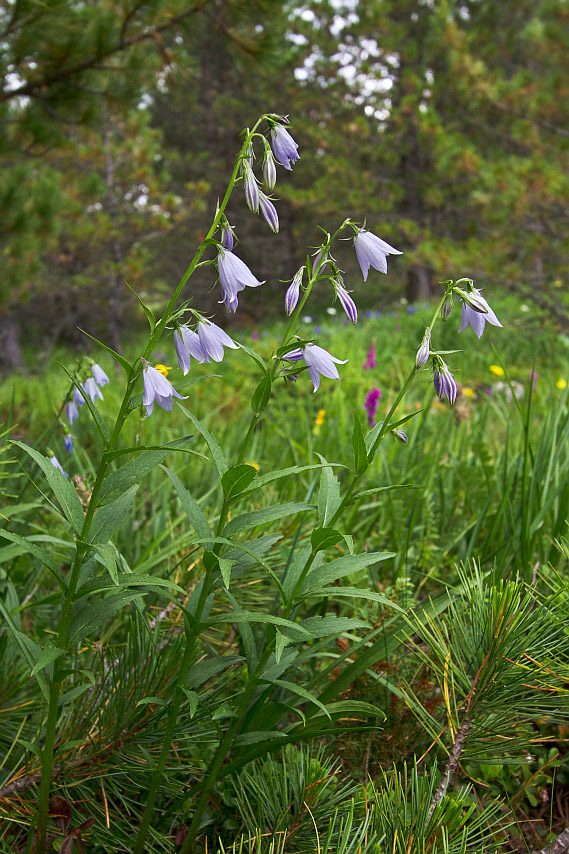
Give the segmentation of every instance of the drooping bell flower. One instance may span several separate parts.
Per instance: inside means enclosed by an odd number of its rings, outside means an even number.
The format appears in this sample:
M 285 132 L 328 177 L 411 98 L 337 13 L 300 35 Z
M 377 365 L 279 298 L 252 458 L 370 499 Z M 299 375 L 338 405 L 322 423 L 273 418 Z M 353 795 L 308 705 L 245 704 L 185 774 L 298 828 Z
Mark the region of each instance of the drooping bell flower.
M 292 166 L 299 158 L 298 149 L 298 145 L 288 131 L 283 125 L 277 124 L 271 130 L 271 143 L 276 161 L 285 168 L 291 172 Z
M 446 364 L 440 356 L 434 356 L 433 361 L 434 372 L 433 377 L 434 387 L 437 395 L 441 400 L 446 396 L 451 405 L 455 403 L 457 392 L 457 385 Z
M 208 361 L 204 353 L 197 333 L 188 328 L 185 324 L 174 330 L 174 343 L 179 366 L 185 376 L 189 372 L 191 364 L 191 357 L 194 357 L 198 362 L 203 363 Z
M 104 399 L 101 391 L 94 378 L 93 377 L 89 377 L 82 386 L 90 398 L 92 403 L 97 399 L 103 400 Z
M 110 381 L 107 375 L 103 369 L 95 362 L 92 366 L 92 373 L 96 383 L 101 387 L 109 383 Z
M 70 426 L 71 426 L 78 417 L 79 413 L 78 412 L 78 408 L 74 400 L 67 402 L 66 407 L 66 413 Z
M 297 348 L 287 354 L 282 358 L 291 361 L 296 361 L 303 358 L 308 368 L 308 372 L 314 388 L 314 393 L 318 390 L 320 383 L 320 375 L 332 379 L 339 379 L 339 375 L 335 364 L 344 364 L 349 360 L 341 360 L 333 356 L 323 348 L 313 344 L 306 344 L 301 348 Z
M 382 273 L 387 273 L 387 256 L 391 254 L 398 255 L 402 253 L 383 240 L 367 230 L 362 229 L 358 229 L 354 242 L 357 257 L 365 282 L 367 279 L 370 266 Z
M 171 411 L 173 407 L 173 396 L 179 399 L 187 399 L 187 396 L 179 395 L 164 374 L 156 368 L 151 366 L 145 359 L 142 359 L 143 369 L 143 403 L 147 411 L 147 416 L 151 416 L 154 406 L 155 401 L 163 409 L 167 411 Z
M 49 460 L 55 468 L 59 470 L 67 479 L 68 475 L 64 470 L 55 455 L 49 456 Z
M 295 309 L 299 299 L 301 285 L 305 266 L 303 265 L 296 273 L 285 295 L 285 308 L 287 315 L 290 315 Z
M 224 347 L 228 347 L 234 349 L 238 349 L 239 345 L 222 329 L 210 321 L 202 319 L 198 322 L 197 331 L 197 336 L 204 355 L 204 361 L 209 363 L 210 359 L 216 362 L 221 362 L 224 356 Z
M 463 301 L 461 324 L 459 332 L 464 332 L 469 324 L 479 339 L 482 337 L 486 322 L 494 326 L 503 327 L 503 326 L 486 300 L 477 289 L 473 289 L 471 293 L 466 293 L 456 290 L 456 292 Z
M 222 290 L 222 300 L 228 309 L 233 312 L 237 310 L 238 304 L 237 294 L 246 287 L 258 287 L 265 282 L 257 280 L 247 265 L 230 250 L 220 249 L 217 260 L 218 272 Z

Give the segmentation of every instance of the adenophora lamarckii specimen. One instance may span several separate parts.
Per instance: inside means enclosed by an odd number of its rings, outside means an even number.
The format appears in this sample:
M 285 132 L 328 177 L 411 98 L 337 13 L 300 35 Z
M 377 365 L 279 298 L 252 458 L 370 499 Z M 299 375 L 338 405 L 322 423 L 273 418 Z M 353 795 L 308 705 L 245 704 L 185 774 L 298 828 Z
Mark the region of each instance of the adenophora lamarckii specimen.
M 302 348 L 298 348 L 286 354 L 283 358 L 290 361 L 296 361 L 303 358 L 307 366 L 309 375 L 314 388 L 315 393 L 320 386 L 320 375 L 332 379 L 339 379 L 339 375 L 335 364 L 344 364 L 349 360 L 341 360 L 333 356 L 323 348 L 313 344 L 306 344 Z
M 163 409 L 167 411 L 171 411 L 173 407 L 173 396 L 179 399 L 187 399 L 187 396 L 183 396 L 178 393 L 163 373 L 150 365 L 146 360 L 142 359 L 143 367 L 143 403 L 147 411 L 147 417 L 152 414 L 155 401 Z

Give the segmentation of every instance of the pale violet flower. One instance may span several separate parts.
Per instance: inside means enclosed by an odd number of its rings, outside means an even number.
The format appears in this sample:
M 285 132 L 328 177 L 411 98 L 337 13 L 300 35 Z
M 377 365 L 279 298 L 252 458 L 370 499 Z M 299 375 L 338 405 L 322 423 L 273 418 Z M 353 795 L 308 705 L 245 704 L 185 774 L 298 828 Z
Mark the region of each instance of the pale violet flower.
M 296 361 L 303 358 L 308 368 L 308 372 L 314 388 L 314 393 L 319 389 L 321 375 L 331 379 L 339 379 L 339 375 L 335 364 L 344 364 L 349 360 L 341 360 L 331 355 L 328 351 L 314 344 L 307 344 L 300 348 L 296 349 L 283 356 L 285 360 Z
M 463 299 L 462 312 L 462 318 L 459 332 L 465 331 L 469 324 L 480 340 L 487 322 L 494 326 L 501 327 L 503 326 L 485 299 L 476 288 L 473 293 L 468 295 L 470 298 L 469 302 Z M 474 304 L 480 307 L 478 309 L 474 308 Z
M 222 237 L 221 241 L 223 248 L 228 250 L 232 250 L 234 245 L 234 238 L 233 231 L 230 225 L 226 223 L 222 231 Z
M 146 360 L 142 359 L 143 369 L 143 403 L 147 411 L 147 416 L 151 416 L 154 406 L 155 401 L 163 409 L 167 411 L 171 411 L 173 407 L 172 395 L 179 399 L 187 399 L 187 396 L 183 396 L 179 395 L 164 374 L 149 364 Z
M 416 365 L 417 369 L 421 368 L 425 364 L 429 357 L 430 351 L 431 332 L 429 327 L 427 327 L 421 344 L 416 354 Z
M 74 401 L 77 407 L 81 407 L 84 405 L 85 401 L 81 393 L 77 387 L 74 387 L 73 395 Z
M 199 321 L 197 328 L 197 333 L 204 356 L 204 361 L 209 363 L 210 359 L 216 362 L 221 362 L 224 356 L 224 347 L 229 347 L 233 349 L 238 349 L 239 345 L 223 330 L 212 322 L 203 319 Z
M 73 449 L 73 444 L 72 435 L 69 433 L 64 436 L 64 444 L 65 450 L 70 453 Z
M 182 325 L 174 331 L 174 342 L 178 363 L 185 376 L 190 370 L 192 355 L 200 364 L 208 361 L 203 351 L 198 335 L 186 326 Z
M 265 150 L 263 160 L 263 176 L 265 185 L 269 190 L 273 190 L 276 184 L 277 177 L 275 161 L 271 149 L 265 140 Z
M 218 272 L 221 285 L 223 302 L 229 310 L 234 312 L 238 306 L 237 294 L 247 286 L 252 287 L 257 287 L 265 282 L 257 280 L 246 264 L 229 250 L 220 249 L 217 260 Z
M 360 228 L 354 239 L 354 244 L 358 261 L 365 281 L 367 280 L 369 270 L 370 266 L 383 273 L 387 273 L 387 256 L 391 254 L 403 254 L 389 244 L 370 232 Z
M 335 279 L 333 282 L 337 296 L 348 318 L 353 324 L 357 324 L 357 308 L 354 301 L 341 282 Z
M 49 456 L 49 460 L 55 468 L 59 470 L 67 479 L 68 475 L 64 470 L 55 455 Z
M 298 149 L 298 145 L 283 125 L 275 125 L 271 130 L 271 142 L 275 158 L 278 163 L 288 170 L 292 170 L 292 166 L 299 158 Z
M 90 398 L 92 403 L 97 399 L 103 400 L 104 399 L 101 391 L 94 378 L 90 376 L 83 385 L 84 390 Z
M 446 396 L 451 405 L 455 403 L 457 391 L 457 385 L 446 364 L 438 355 L 433 358 L 434 371 L 433 380 L 436 393 L 441 400 Z
M 245 196 L 247 204 L 250 210 L 255 213 L 258 211 L 259 205 L 259 192 L 258 185 L 249 160 L 245 159 L 242 163 L 242 171 Z
M 66 405 L 66 413 L 70 426 L 71 426 L 78 417 L 79 413 L 78 412 L 78 408 L 75 401 L 69 401 Z
M 92 366 L 92 373 L 96 383 L 101 387 L 109 383 L 110 381 L 107 375 L 101 367 L 95 362 Z
M 301 285 L 305 266 L 303 265 L 296 273 L 285 295 L 285 310 L 288 316 L 294 311 L 298 303 Z
M 277 211 L 271 200 L 261 191 L 259 193 L 259 204 L 261 212 L 269 226 L 274 233 L 278 233 L 279 229 L 279 220 Z

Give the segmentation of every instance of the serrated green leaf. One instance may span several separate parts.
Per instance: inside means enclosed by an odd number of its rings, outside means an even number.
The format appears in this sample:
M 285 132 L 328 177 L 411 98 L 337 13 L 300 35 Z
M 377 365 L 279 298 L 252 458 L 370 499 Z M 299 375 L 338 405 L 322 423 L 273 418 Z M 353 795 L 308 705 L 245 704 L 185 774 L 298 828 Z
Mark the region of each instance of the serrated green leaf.
M 100 490 L 99 505 L 108 503 L 142 480 L 152 469 L 161 464 L 168 455 L 175 451 L 186 451 L 186 445 L 193 440 L 194 436 L 188 436 L 162 446 L 150 447 L 136 447 L 123 449 L 105 455 L 107 460 L 115 459 L 119 456 L 134 452 L 137 456 L 123 465 L 104 479 Z
M 58 564 L 54 561 L 49 553 L 28 538 L 22 537 L 16 534 L 0 528 L 0 538 L 4 538 L 23 547 L 26 553 L 31 554 L 43 563 L 52 573 L 64 591 L 66 588 L 66 583 L 62 572 Z
M 165 707 L 167 706 L 167 702 L 162 698 L 155 696 L 150 696 L 143 698 L 137 702 L 135 707 L 138 707 L 142 705 L 147 705 L 151 704 L 160 706 Z
M 319 454 L 318 454 L 324 466 L 321 473 L 320 483 L 318 495 L 318 516 L 320 524 L 323 528 L 328 527 L 328 523 L 333 517 L 341 502 L 340 489 L 340 484 L 332 469 L 325 459 Z
M 229 589 L 231 574 L 231 569 L 235 561 L 225 558 L 221 557 L 218 560 L 220 570 L 224 585 L 225 585 L 226 589 Z
M 168 589 L 185 596 L 188 592 L 173 581 L 156 576 L 130 572 L 128 573 L 120 573 L 117 578 L 117 584 L 105 577 L 90 580 L 79 588 L 76 594 L 75 600 L 78 600 L 87 594 L 110 589 L 114 591 L 115 586 L 126 588 L 142 586 L 157 590 L 164 588 Z
M 328 598 L 333 599 L 337 597 L 346 598 L 359 598 L 377 602 L 389 607 L 404 614 L 405 610 L 384 596 L 373 591 L 370 591 L 364 588 L 352 587 L 339 587 L 333 586 L 331 587 L 315 588 L 303 593 L 303 597 Z
M 270 371 L 267 371 L 258 385 L 255 390 L 251 402 L 251 407 L 254 414 L 257 415 L 261 414 L 266 408 L 270 400 L 272 387 L 272 380 Z
M 239 515 L 228 522 L 224 530 L 224 536 L 228 537 L 235 533 L 274 521 L 299 512 L 315 509 L 314 505 L 303 503 L 286 503 L 288 504 L 275 505 L 259 510 L 253 511 Z
M 324 637 L 332 635 L 338 636 L 344 632 L 348 632 L 361 628 L 370 628 L 369 624 L 361 620 L 354 618 L 346 618 L 333 615 L 327 616 L 317 616 L 304 619 L 302 625 L 314 638 Z
M 279 470 L 273 471 L 263 475 L 259 475 L 251 485 L 241 495 L 247 495 L 258 489 L 275 481 L 291 475 L 297 475 L 310 470 L 321 469 L 323 464 L 314 464 L 305 466 L 294 466 Z
M 123 357 L 115 351 L 84 330 L 78 327 L 80 331 L 96 343 L 116 360 L 128 376 L 132 370 L 132 365 Z
M 354 468 L 357 475 L 363 474 L 368 467 L 368 453 L 366 447 L 364 436 L 360 421 L 355 411 L 353 411 L 353 419 L 354 425 L 351 439 L 354 456 Z
M 162 467 L 172 482 L 175 488 L 183 508 L 198 537 L 207 540 L 212 534 L 206 515 L 190 493 L 175 474 L 167 468 Z
M 181 689 L 186 696 L 189 702 L 190 708 L 190 719 L 194 717 L 196 711 L 198 706 L 198 695 L 195 691 L 185 688 L 183 685 Z
M 225 457 L 218 443 L 203 424 L 189 411 L 183 405 L 179 404 L 179 407 L 192 422 L 198 431 L 200 432 L 207 444 L 211 453 L 221 478 L 228 467 Z
M 199 687 L 215 675 L 231 666 L 239 663 L 244 660 L 241 656 L 229 655 L 222 655 L 215 657 L 203 660 L 192 665 L 187 672 L 186 680 L 186 685 L 195 688 Z
M 312 551 L 315 552 L 322 551 L 335 545 L 343 539 L 343 536 L 340 532 L 333 528 L 327 527 L 325 528 L 321 527 L 319 528 L 313 529 L 311 536 Z
M 48 642 L 41 654 L 39 659 L 31 671 L 31 676 L 34 677 L 37 673 L 45 668 L 59 657 L 65 653 L 65 649 L 61 649 L 49 642 Z
M 221 479 L 222 487 L 225 495 L 228 500 L 240 495 L 256 477 L 257 473 L 254 467 L 244 463 L 229 467 L 224 473 Z
M 113 501 L 98 508 L 95 512 L 89 533 L 89 542 L 93 544 L 107 543 L 122 525 L 131 509 L 136 494 L 139 488 L 139 484 L 136 484 Z
M 116 551 L 113 545 L 109 543 L 99 544 L 95 547 L 95 551 L 99 554 L 104 564 L 108 571 L 111 578 L 115 585 L 118 585 L 119 580 L 116 556 Z
M 396 555 L 390 552 L 370 552 L 357 555 L 347 555 L 317 567 L 313 567 L 305 579 L 300 592 L 300 596 L 314 588 L 321 588 L 339 579 L 375 563 L 386 560 Z
M 23 449 L 41 468 L 62 509 L 64 516 L 72 525 L 77 534 L 81 533 L 84 521 L 84 512 L 80 501 L 74 488 L 67 478 L 44 456 L 34 449 L 18 441 L 12 441 L 13 444 Z
M 248 355 L 265 371 L 267 370 L 267 366 L 263 358 L 252 349 L 245 345 L 240 342 L 239 347 Z
M 208 624 L 229 623 L 266 623 L 280 627 L 289 631 L 294 639 L 295 635 L 298 639 L 311 639 L 311 636 L 301 624 L 295 623 L 286 619 L 268 614 L 250 612 L 238 609 L 224 614 L 218 614 L 208 620 Z
M 151 334 L 154 332 L 156 325 L 156 318 L 154 314 L 151 309 L 147 306 L 145 304 L 137 292 L 126 282 L 125 283 L 127 287 L 134 295 L 138 301 L 144 312 L 148 320 Z

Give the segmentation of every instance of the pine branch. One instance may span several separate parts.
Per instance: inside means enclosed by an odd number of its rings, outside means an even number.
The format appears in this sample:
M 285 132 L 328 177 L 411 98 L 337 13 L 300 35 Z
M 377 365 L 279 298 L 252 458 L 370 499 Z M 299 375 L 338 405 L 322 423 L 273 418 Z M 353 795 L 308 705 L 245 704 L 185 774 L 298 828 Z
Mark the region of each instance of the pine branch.
M 569 850 L 569 828 L 566 828 L 557 838 L 535 853 L 536 854 L 566 854 Z
M 461 725 L 457 731 L 442 778 L 432 799 L 429 811 L 429 819 L 436 807 L 445 795 L 451 778 L 456 772 L 464 747 L 465 740 L 472 725 L 472 720 L 467 718 Z

